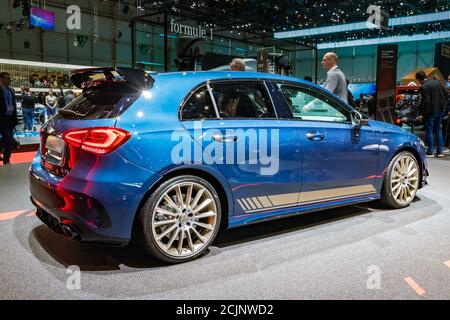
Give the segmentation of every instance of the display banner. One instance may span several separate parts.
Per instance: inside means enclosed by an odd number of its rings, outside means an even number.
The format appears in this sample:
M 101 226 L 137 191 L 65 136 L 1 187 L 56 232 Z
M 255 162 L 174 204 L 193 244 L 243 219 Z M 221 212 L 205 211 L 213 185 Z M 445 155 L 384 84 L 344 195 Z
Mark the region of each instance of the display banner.
M 447 79 L 450 74 L 450 42 L 447 42 L 443 43 L 438 43 L 436 44 L 435 53 L 435 67 L 439 69 L 440 73 L 441 72 L 445 79 Z
M 377 73 L 376 92 L 377 106 L 376 119 L 386 122 L 393 123 L 393 117 L 395 105 L 395 94 L 397 74 L 398 49 L 398 45 L 378 45 L 377 64 Z

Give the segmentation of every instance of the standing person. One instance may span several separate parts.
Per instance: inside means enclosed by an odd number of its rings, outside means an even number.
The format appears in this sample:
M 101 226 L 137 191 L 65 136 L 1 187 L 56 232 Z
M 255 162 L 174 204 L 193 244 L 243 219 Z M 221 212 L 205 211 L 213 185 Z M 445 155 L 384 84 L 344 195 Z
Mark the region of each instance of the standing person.
M 70 91 L 67 91 L 65 97 L 65 101 L 66 105 L 70 104 L 74 99 L 75 101 L 75 97 L 74 94 L 72 90 L 68 90 Z
M 22 101 L 23 98 L 25 94 L 25 87 L 26 87 L 25 85 L 21 85 L 20 88 L 20 100 L 18 101 Z M 26 125 L 25 121 L 24 121 L 23 126 L 23 130 L 25 133 L 26 129 Z M 22 113 L 23 120 L 24 120 L 24 116 Z
M 233 59 L 230 65 L 230 70 L 233 71 L 244 71 L 246 70 L 246 66 L 244 60 L 239 58 L 234 58 L 236 59 Z
M 21 92 L 21 96 L 22 98 L 25 94 L 26 85 L 25 87 L 25 85 L 21 85 L 20 88 Z
M 50 88 L 49 93 L 45 98 L 45 102 L 47 119 L 48 121 L 48 119 L 56 114 L 57 101 L 57 97 L 54 94 L 53 90 L 51 89 Z
M 450 105 L 448 106 L 444 114 L 443 129 L 443 144 L 445 148 L 450 148 L 450 136 L 449 132 L 450 128 Z
M 14 142 L 13 134 L 15 126 L 18 124 L 17 113 L 17 108 L 14 96 L 14 91 L 10 88 L 11 82 L 11 77 L 9 73 L 5 72 L 1 72 L 0 75 L 0 132 L 2 136 L 3 154 L 3 163 L 6 165 L 10 164 L 10 158 Z
M 37 103 L 44 105 L 45 103 L 43 96 L 43 93 L 42 92 L 38 92 L 37 97 Z
M 449 135 L 450 127 L 450 75 L 448 76 L 447 91 L 447 98 L 448 102 L 447 103 L 447 107 L 444 116 L 446 119 L 443 124 L 444 128 L 445 128 L 444 139 L 444 146 L 448 148 L 450 148 L 450 133 Z
M 31 93 L 29 88 L 25 87 L 24 90 L 24 95 L 23 93 L 21 104 L 24 121 L 25 130 L 35 130 L 34 121 L 34 112 L 36 101 L 36 100 L 35 96 Z
M 66 106 L 66 102 L 63 90 L 61 88 L 60 90 L 60 94 L 58 98 L 58 99 L 57 109 L 58 111 Z
M 439 80 L 427 80 L 425 72 L 420 71 L 416 73 L 416 78 L 421 84 L 420 92 L 421 94 L 421 102 L 420 113 L 418 119 L 420 121 L 424 121 L 426 136 L 426 141 L 428 148 L 426 153 L 427 157 L 443 157 L 443 142 L 442 121 L 445 109 L 448 103 L 447 93 L 444 87 Z M 437 151 L 436 156 L 434 153 L 435 149 L 434 132 L 436 132 L 437 140 Z
M 345 75 L 339 68 L 337 64 L 338 60 L 338 56 L 333 52 L 330 52 L 325 54 L 322 60 L 322 64 L 325 70 L 327 70 L 327 79 L 325 84 L 325 88 L 338 96 L 347 103 L 348 101 L 348 89 Z

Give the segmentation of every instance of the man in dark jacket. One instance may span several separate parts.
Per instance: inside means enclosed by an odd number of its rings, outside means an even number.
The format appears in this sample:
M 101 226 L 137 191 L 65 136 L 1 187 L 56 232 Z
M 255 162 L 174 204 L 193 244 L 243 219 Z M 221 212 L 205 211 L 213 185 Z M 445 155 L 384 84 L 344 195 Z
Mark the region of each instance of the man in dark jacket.
M 2 135 L 3 155 L 3 163 L 6 165 L 10 163 L 10 158 L 12 150 L 14 143 L 13 132 L 15 127 L 18 123 L 17 116 L 17 110 L 14 93 L 13 89 L 10 88 L 11 82 L 11 78 L 9 73 L 5 72 L 1 72 L 0 75 L 0 134 Z
M 448 101 L 446 110 L 444 114 L 444 117 L 445 121 L 443 122 L 444 134 L 444 146 L 446 147 L 450 147 L 450 99 L 450 74 L 448 77 L 447 85 L 446 90 L 447 88 L 447 95 Z
M 24 123 L 24 127 L 25 131 L 27 130 L 32 131 L 30 130 L 35 130 L 34 121 L 34 112 L 35 108 L 36 100 L 35 96 L 31 93 L 29 88 L 24 86 L 23 91 L 21 105 Z
M 444 111 L 447 106 L 447 94 L 445 88 L 439 80 L 427 80 L 426 75 L 423 71 L 419 71 L 416 75 L 416 78 L 422 85 L 420 89 L 421 97 L 421 104 L 420 113 L 418 120 L 424 121 L 426 133 L 426 142 L 428 147 L 427 152 L 427 157 L 443 157 L 443 141 L 442 122 Z M 434 154 L 435 146 L 434 135 L 435 131 L 437 138 L 437 151 L 436 155 Z

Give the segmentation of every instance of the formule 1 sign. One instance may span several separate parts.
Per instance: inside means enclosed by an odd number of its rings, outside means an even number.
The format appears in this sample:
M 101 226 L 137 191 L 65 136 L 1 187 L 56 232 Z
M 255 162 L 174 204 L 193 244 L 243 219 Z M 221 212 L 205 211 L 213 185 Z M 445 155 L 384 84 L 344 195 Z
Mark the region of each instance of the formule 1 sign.
M 213 29 L 209 29 L 209 30 L 206 29 L 200 25 L 196 26 L 190 26 L 181 24 L 176 22 L 175 19 L 171 19 L 170 24 L 170 32 L 177 34 L 181 34 L 187 36 L 197 38 L 209 39 L 213 40 Z

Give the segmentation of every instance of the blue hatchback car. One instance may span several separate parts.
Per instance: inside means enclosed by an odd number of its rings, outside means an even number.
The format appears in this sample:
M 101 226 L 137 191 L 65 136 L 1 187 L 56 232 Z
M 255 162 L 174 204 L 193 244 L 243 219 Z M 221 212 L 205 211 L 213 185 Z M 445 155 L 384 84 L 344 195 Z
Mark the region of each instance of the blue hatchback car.
M 30 168 L 31 201 L 37 208 L 37 216 L 48 226 L 74 240 L 124 245 L 134 240 L 157 258 L 170 263 L 179 263 L 194 259 L 203 254 L 214 240 L 220 229 L 233 228 L 261 221 L 376 200 L 391 208 L 402 208 L 410 205 L 419 189 L 426 184 L 428 173 L 424 146 L 417 137 L 393 125 L 369 120 L 334 95 L 314 84 L 289 77 L 267 74 L 239 72 L 192 72 L 151 75 L 143 71 L 125 68 L 81 69 L 71 74 L 72 83 L 84 90 L 80 96 L 46 123 L 41 132 L 41 147 Z

